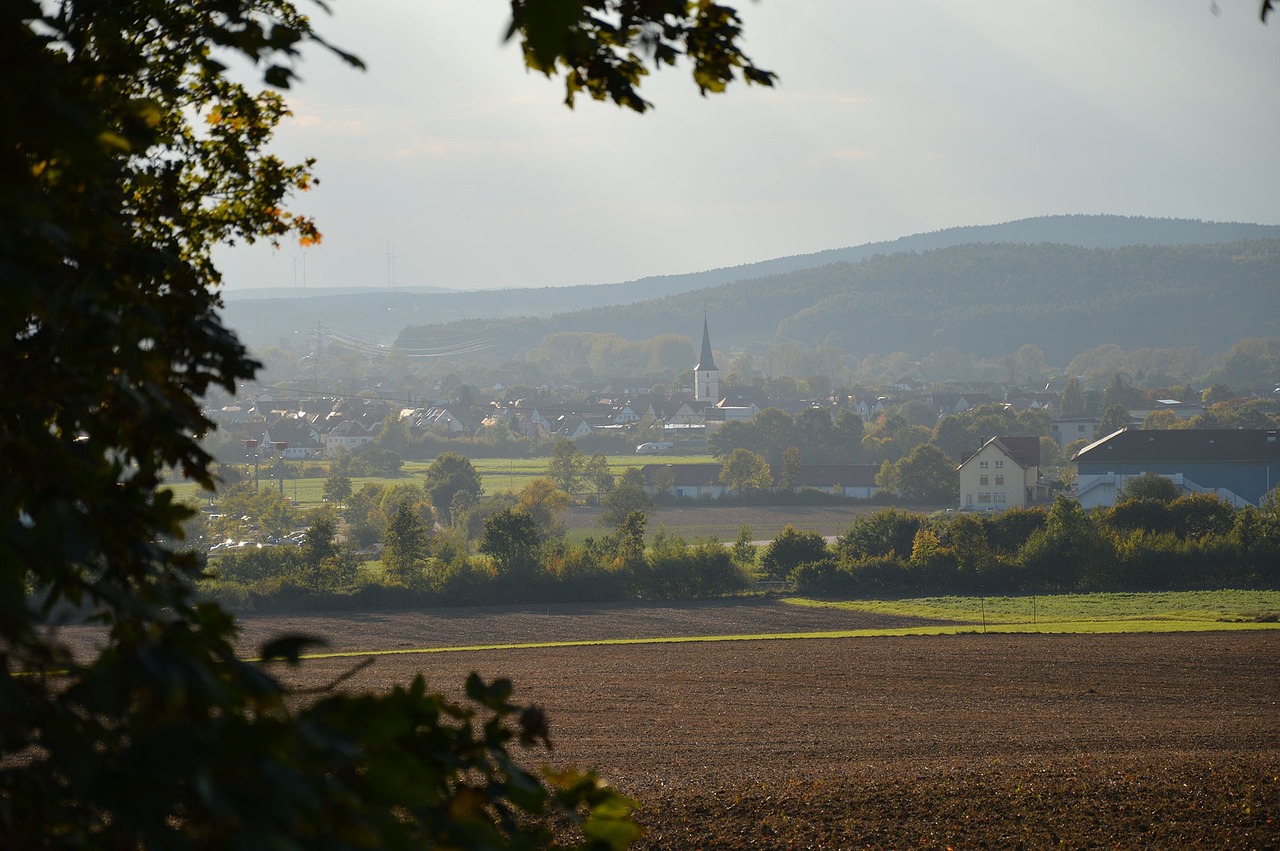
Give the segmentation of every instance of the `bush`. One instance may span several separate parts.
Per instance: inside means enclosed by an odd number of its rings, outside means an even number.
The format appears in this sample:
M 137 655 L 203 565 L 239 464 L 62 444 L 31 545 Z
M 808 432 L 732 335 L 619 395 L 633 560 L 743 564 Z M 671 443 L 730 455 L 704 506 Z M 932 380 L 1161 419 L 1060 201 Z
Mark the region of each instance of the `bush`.
M 841 558 L 854 560 L 866 557 L 896 555 L 903 560 L 910 556 L 915 536 L 922 522 L 921 516 L 900 509 L 893 508 L 857 518 L 843 537 L 837 541 L 836 548 Z
M 773 579 L 785 579 L 798 565 L 825 560 L 831 555 L 822 536 L 815 532 L 799 532 L 789 524 L 766 548 L 760 559 L 760 565 L 765 575 Z

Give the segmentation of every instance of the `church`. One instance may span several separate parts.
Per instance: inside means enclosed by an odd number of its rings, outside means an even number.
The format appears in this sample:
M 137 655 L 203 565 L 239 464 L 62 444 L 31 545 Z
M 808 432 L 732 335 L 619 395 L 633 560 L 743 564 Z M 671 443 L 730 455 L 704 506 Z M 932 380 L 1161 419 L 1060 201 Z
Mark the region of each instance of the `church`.
M 715 364 L 709 336 L 708 322 L 704 315 L 704 324 L 700 359 L 694 370 L 694 407 L 703 406 L 715 406 L 720 400 L 719 371 Z

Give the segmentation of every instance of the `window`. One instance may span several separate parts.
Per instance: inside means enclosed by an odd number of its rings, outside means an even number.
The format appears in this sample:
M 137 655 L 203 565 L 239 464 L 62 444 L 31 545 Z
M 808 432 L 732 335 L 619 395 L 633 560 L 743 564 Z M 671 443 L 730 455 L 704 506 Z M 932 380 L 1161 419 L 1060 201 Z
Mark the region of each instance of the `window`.
M 1003 459 L 995 460 L 995 467 L 998 469 L 1002 469 L 1004 465 Z
M 1082 424 L 1078 425 L 1077 426 L 1077 432 L 1082 434 L 1085 430 L 1085 426 Z
M 980 460 L 979 465 L 980 469 L 987 469 L 990 463 L 986 460 Z
M 1007 504 L 1007 495 L 1002 492 L 996 492 L 994 495 L 994 499 L 995 503 L 1000 504 Z
M 1004 476 L 1001 474 L 995 476 L 995 485 L 1004 485 Z
M 989 476 L 985 475 L 980 475 L 980 485 L 985 486 L 989 484 Z
M 978 492 L 978 504 L 990 504 L 992 501 L 992 494 L 989 492 Z

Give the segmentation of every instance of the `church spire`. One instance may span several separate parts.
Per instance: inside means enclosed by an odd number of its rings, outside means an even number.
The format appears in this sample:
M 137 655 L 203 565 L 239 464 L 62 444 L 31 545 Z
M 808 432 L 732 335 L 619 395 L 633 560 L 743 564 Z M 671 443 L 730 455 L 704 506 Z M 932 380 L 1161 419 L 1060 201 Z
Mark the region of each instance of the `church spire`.
M 717 368 L 714 363 L 707 322 L 707 319 L 704 313 L 704 325 L 700 360 L 694 370 L 703 371 L 716 370 Z
M 694 369 L 694 382 L 695 402 L 701 402 L 707 405 L 715 405 L 719 400 L 719 371 L 714 362 L 710 341 L 707 320 L 704 312 L 704 322 L 701 357 L 698 364 Z

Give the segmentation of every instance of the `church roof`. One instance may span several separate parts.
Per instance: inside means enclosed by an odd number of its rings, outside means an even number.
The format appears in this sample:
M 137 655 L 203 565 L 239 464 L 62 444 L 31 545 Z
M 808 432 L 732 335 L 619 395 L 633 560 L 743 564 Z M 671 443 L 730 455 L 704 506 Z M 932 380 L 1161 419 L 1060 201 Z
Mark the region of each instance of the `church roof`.
M 706 317 L 704 315 L 704 326 L 702 342 L 701 355 L 695 370 L 702 371 L 717 370 L 713 357 Z

